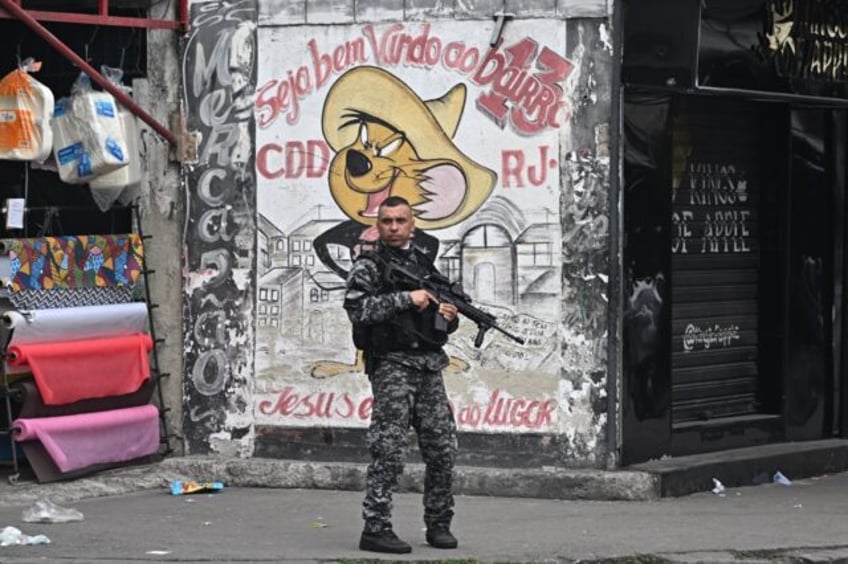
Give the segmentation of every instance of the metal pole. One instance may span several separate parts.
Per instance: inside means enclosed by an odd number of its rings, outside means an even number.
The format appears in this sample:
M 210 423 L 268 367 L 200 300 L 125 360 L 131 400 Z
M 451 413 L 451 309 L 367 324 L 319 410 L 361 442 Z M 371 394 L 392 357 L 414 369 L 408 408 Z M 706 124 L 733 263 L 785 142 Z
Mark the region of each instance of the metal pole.
M 179 11 L 178 15 L 180 27 L 180 31 L 183 33 L 187 33 L 189 28 L 189 15 L 188 0 L 179 0 Z
M 177 146 L 176 136 L 150 115 L 129 96 L 95 69 L 18 5 L 12 0 L 0 0 L 0 6 L 25 24 L 55 49 L 91 77 L 93 81 L 115 97 L 118 102 L 146 123 L 155 131 L 172 145 Z

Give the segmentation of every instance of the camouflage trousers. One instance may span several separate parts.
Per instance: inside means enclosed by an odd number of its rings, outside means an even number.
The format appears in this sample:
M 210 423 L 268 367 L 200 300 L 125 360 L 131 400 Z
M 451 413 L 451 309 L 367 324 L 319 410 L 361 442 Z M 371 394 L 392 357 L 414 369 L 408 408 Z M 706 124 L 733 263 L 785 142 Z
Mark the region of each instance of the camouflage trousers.
M 449 406 L 441 371 L 417 370 L 386 360 L 380 360 L 370 378 L 374 400 L 367 440 L 371 458 L 367 473 L 367 489 L 363 507 L 366 531 L 375 532 L 391 527 L 392 495 L 396 490 L 403 470 L 408 442 L 408 432 L 410 425 L 415 429 L 422 458 L 426 465 L 423 498 L 425 524 L 429 527 L 436 524 L 449 525 L 453 516 L 454 499 L 452 494 L 453 472 L 457 446 L 455 421 Z

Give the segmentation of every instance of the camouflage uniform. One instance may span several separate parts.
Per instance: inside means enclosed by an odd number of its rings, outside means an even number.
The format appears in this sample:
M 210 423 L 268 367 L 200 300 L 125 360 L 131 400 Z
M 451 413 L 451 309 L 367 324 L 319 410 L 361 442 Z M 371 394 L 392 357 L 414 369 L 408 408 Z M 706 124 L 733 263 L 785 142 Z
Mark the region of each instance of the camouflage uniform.
M 454 502 L 452 491 L 453 471 L 457 446 L 455 420 L 449 406 L 441 371 L 449 363 L 446 354 L 440 348 L 431 351 L 407 350 L 376 353 L 368 370 L 374 399 L 367 439 L 371 459 L 367 474 L 367 489 L 363 507 L 366 532 L 374 533 L 391 528 L 392 494 L 397 487 L 405 462 L 409 425 L 415 429 L 421 454 L 426 465 L 423 502 L 425 525 L 450 525 Z M 387 322 L 414 307 L 408 291 L 398 291 L 385 287 L 379 263 L 372 255 L 364 254 L 357 260 L 349 273 L 344 306 L 352 323 L 369 326 Z M 407 264 L 422 260 L 423 253 L 393 249 L 378 245 L 376 253 L 393 253 Z M 448 329 L 451 333 L 458 326 L 455 319 Z

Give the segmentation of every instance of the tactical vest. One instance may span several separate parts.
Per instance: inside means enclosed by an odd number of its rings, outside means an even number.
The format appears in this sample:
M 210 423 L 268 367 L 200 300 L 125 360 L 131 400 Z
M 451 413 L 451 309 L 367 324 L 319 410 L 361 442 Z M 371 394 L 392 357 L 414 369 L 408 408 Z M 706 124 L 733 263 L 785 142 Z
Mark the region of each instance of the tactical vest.
M 381 323 L 369 326 L 358 324 L 353 324 L 353 340 L 357 348 L 372 353 L 423 351 L 439 351 L 448 339 L 447 332 L 436 329 L 436 321 L 438 313 L 438 305 L 432 304 L 422 312 L 414 308 L 401 312 L 393 318 Z M 386 261 L 399 259 L 387 257 L 386 251 L 377 250 L 365 253 L 361 257 L 370 259 L 376 264 L 380 277 L 380 287 L 378 291 L 379 295 L 400 291 L 409 291 L 419 288 L 401 287 L 394 281 L 387 279 L 385 266 Z M 401 263 L 405 268 L 423 277 L 433 272 L 434 268 L 427 258 L 417 250 L 412 250 L 416 255 L 416 261 L 405 260 Z

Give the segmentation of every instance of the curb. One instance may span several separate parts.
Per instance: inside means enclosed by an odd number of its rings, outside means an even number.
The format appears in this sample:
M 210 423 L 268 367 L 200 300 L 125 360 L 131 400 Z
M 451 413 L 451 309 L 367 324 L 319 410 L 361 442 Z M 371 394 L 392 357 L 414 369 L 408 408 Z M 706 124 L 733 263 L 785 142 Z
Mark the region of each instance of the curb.
M 367 465 L 356 463 L 330 463 L 251 458 L 247 459 L 187 456 L 168 458 L 154 464 L 109 470 L 74 480 L 42 484 L 25 482 L 14 486 L 6 484 L 0 486 L 0 503 L 8 505 L 25 505 L 47 496 L 56 503 L 67 503 L 87 498 L 126 494 L 138 491 L 167 487 L 169 482 L 177 479 L 201 481 L 221 480 L 229 487 L 260 487 L 286 489 L 318 489 L 364 491 Z M 526 469 L 509 469 L 460 466 L 456 468 L 454 492 L 459 495 L 536 498 L 541 499 L 630 501 L 658 500 L 660 489 L 659 478 L 648 472 L 565 469 L 561 468 Z M 407 464 L 399 486 L 401 492 L 419 492 L 423 491 L 424 469 L 423 464 Z
M 759 551 L 698 551 L 682 553 L 660 553 L 630 557 L 625 557 L 621 562 L 644 562 L 654 564 L 767 564 L 776 562 L 790 564 L 841 564 L 848 563 L 848 546 L 771 549 Z

